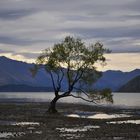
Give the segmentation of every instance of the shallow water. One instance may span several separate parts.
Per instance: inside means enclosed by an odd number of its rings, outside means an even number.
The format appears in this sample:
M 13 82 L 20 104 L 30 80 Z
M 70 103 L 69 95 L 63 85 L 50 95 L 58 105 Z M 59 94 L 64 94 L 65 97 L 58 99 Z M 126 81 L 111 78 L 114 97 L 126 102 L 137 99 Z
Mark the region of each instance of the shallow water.
M 88 125 L 86 126 L 81 127 L 67 128 L 56 128 L 57 132 L 58 130 L 60 134 L 60 137 L 66 138 L 65 137 L 68 139 L 75 139 L 80 137 L 81 139 L 82 135 L 78 132 L 85 132 L 92 129 L 99 129 L 100 127 L 101 126 Z
M 20 122 L 10 121 L 6 121 L 0 120 L 0 125 L 11 125 L 15 126 L 13 125 L 20 126 L 25 126 L 28 125 L 26 126 L 31 125 L 40 125 L 40 123 L 36 122 Z
M 122 123 L 129 124 L 127 123 L 136 124 L 140 124 L 140 120 L 128 120 L 124 121 L 116 121 L 108 122 L 106 123 L 113 124 L 124 124 Z
M 87 131 L 91 129 L 96 129 L 101 127 L 99 126 L 95 126 L 89 125 L 87 126 L 82 127 L 70 128 L 56 128 L 57 131 L 58 129 L 61 133 L 68 132 L 73 132 L 71 133 L 82 132 Z
M 29 127 L 27 129 L 29 130 L 28 133 L 32 133 L 32 130 L 35 130 L 35 126 L 37 126 L 41 124 L 37 122 L 23 122 L 9 121 L 0 120 L 0 126 L 8 126 L 6 127 L 11 126 L 21 126 L 21 127 L 25 126 Z M 0 132 L 0 138 L 4 139 L 3 138 L 9 139 L 14 137 L 18 137 L 22 136 L 26 134 L 25 132 Z M 40 131 L 35 131 L 34 133 L 38 134 L 42 134 L 42 132 Z
M 88 114 L 90 113 L 86 114 L 84 111 L 84 114 L 79 113 L 81 114 L 68 114 L 65 116 L 70 117 L 83 118 L 96 119 L 106 119 L 119 118 L 128 117 L 132 117 L 130 115 L 124 114 L 108 114 L 102 113 L 92 114 Z
M 0 92 L 0 102 L 11 102 L 9 101 L 17 102 L 28 102 L 26 101 L 35 102 L 44 102 L 52 100 L 54 97 L 54 93 L 48 92 L 50 93 L 34 92 L 35 93 L 28 92 L 30 93 L 26 92 Z M 113 98 L 114 102 L 113 106 L 128 107 L 140 107 L 140 93 L 113 93 Z M 71 97 L 65 97 L 67 98 L 60 99 L 59 102 L 75 103 L 88 104 L 90 104 L 80 99 L 76 99 Z M 108 105 L 107 103 L 106 105 Z
M 0 138 L 8 138 L 14 135 L 12 134 L 14 133 L 8 132 L 1 133 L 0 131 Z
M 10 139 L 12 137 L 17 137 L 18 135 L 18 137 L 26 134 L 23 132 L 2 132 L 4 133 L 0 132 L 0 138 L 4 139 L 2 138 Z

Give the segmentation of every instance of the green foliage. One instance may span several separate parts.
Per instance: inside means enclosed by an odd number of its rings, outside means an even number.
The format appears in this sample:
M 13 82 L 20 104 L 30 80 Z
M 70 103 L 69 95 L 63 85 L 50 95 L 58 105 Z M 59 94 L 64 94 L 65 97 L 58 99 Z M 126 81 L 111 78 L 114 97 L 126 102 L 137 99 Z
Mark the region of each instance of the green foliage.
M 113 103 L 113 99 L 112 96 L 114 95 L 111 94 L 111 90 L 107 88 L 105 90 L 104 88 L 101 92 L 101 96 L 103 100 L 104 98 L 108 103 L 108 101 L 112 103 Z
M 76 84 L 78 83 L 81 89 L 85 87 L 87 87 L 92 91 L 90 87 L 92 87 L 93 83 L 99 78 L 101 77 L 101 73 L 96 70 L 95 64 L 98 63 L 106 64 L 105 62 L 106 60 L 104 56 L 104 54 L 109 52 L 109 50 L 105 49 L 101 43 L 97 42 L 96 44 L 92 44 L 88 46 L 86 46 L 84 42 L 83 43 L 81 39 L 76 39 L 72 37 L 68 36 L 60 43 L 56 44 L 51 48 L 44 50 L 37 60 L 34 69 L 31 70 L 33 74 L 36 74 L 37 70 L 41 67 L 43 66 L 45 68 L 46 72 L 50 73 L 52 80 L 53 85 L 55 92 L 60 90 L 61 88 L 61 83 L 64 77 L 68 78 L 67 79 L 68 88 L 66 92 L 62 95 L 70 95 L 71 93 L 74 89 Z M 102 95 L 102 98 L 100 97 L 100 100 L 105 98 L 109 101 L 110 100 L 111 102 L 111 94 L 109 91 L 105 90 L 102 92 L 100 92 L 100 96 Z M 53 73 L 57 76 L 57 82 L 54 81 Z M 79 92 L 79 90 L 76 91 Z

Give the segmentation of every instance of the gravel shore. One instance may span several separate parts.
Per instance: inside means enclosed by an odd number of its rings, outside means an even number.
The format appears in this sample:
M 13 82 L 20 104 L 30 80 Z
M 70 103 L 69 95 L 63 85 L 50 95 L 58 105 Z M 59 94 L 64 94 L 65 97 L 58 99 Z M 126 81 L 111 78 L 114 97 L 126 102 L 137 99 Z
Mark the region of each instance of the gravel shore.
M 60 113 L 54 114 L 47 114 L 46 111 L 48 107 L 49 103 L 12 103 L 0 103 L 0 140 L 8 140 L 6 139 L 13 140 L 66 140 L 70 139 L 75 140 L 140 140 L 140 108 L 118 108 L 98 106 L 92 106 L 76 104 L 60 103 L 57 104 L 57 108 Z M 114 115 L 115 117 L 111 117 Z M 103 114 L 105 117 L 104 119 Z M 93 117 L 88 116 L 94 116 Z

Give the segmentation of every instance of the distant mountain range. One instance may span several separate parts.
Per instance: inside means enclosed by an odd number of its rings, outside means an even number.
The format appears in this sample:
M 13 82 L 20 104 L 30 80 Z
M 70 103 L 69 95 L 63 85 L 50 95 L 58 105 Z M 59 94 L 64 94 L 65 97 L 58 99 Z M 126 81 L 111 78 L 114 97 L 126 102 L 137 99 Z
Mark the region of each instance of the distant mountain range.
M 138 76 L 134 78 L 124 85 L 118 90 L 121 92 L 140 92 L 140 76 Z
M 112 89 L 112 91 L 118 91 L 120 88 L 121 87 L 131 80 L 137 76 L 139 76 L 140 74 L 140 69 L 136 69 L 130 72 L 115 71 L 109 70 L 103 73 L 103 76 L 95 83 L 95 87 L 99 89 L 108 88 Z
M 1 57 L 0 58 L 0 91 L 15 91 L 16 88 L 19 91 L 51 91 L 53 90 L 52 85 L 50 79 L 50 77 L 43 69 L 39 71 L 37 75 L 33 78 L 29 69 L 33 67 L 34 64 L 30 64 L 23 62 L 9 59 L 9 58 L 3 56 Z M 129 72 L 116 71 L 110 70 L 103 72 L 103 76 L 94 84 L 94 87 L 99 89 L 108 88 L 112 89 L 112 91 L 118 91 L 121 87 L 134 78 L 140 75 L 140 69 L 136 69 L 136 70 Z M 65 82 L 65 81 L 62 82 L 64 89 L 66 85 Z
M 5 86 L 0 86 L 0 92 L 47 92 L 45 91 L 49 92 L 53 91 L 53 88 L 45 87 L 30 86 L 26 85 L 3 85 Z

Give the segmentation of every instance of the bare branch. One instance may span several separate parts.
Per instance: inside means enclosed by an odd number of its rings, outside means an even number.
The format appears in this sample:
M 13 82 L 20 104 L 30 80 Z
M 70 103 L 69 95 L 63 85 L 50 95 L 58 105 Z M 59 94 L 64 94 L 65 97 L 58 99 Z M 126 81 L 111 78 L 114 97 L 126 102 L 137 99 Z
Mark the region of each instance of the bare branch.
M 84 72 L 85 71 L 81 71 L 81 72 L 80 76 L 78 71 L 78 73 L 75 78 L 75 79 L 72 84 L 71 87 L 72 89 L 74 85 L 79 81 L 82 76 Z
M 70 79 L 70 74 L 69 76 L 70 68 L 70 62 L 68 62 L 67 73 L 68 82 L 69 88 L 70 90 L 70 82 L 71 84 Z
M 73 86 L 78 82 L 83 75 L 84 72 L 87 67 L 87 66 L 88 65 L 84 64 L 77 70 L 77 74 L 74 81 L 72 85 Z M 80 70 L 81 72 L 79 76 L 79 74 Z M 83 66 L 84 67 L 84 71 L 83 68 Z M 86 66 L 84 66 L 84 65 L 85 65 Z
M 88 102 L 93 102 L 91 103 L 97 104 L 94 100 L 93 98 L 93 100 L 89 100 L 84 98 L 80 96 L 76 96 L 71 94 L 68 96 L 72 96 L 72 97 L 81 99 Z
M 88 98 L 93 98 L 93 100 L 97 102 L 101 100 L 100 96 L 96 94 L 96 96 L 94 98 L 93 95 L 91 96 L 88 95 L 88 93 L 82 89 L 80 89 L 80 88 L 74 87 L 74 89 L 75 89 L 81 92 L 82 93 L 87 96 Z M 96 98 L 95 98 L 96 97 Z
M 72 87 L 75 89 L 82 92 L 84 94 L 89 98 L 91 97 L 87 94 L 89 93 L 87 93 L 83 90 L 79 88 L 75 87 Z
M 64 77 L 64 73 L 62 69 L 63 68 L 60 69 L 62 74 L 61 73 L 61 78 L 59 74 L 58 75 L 57 84 L 58 82 L 58 90 L 62 89 L 61 88 L 61 84 Z
M 61 68 L 62 75 L 59 82 L 61 84 L 62 81 L 64 77 L 64 73 L 62 69 Z
M 71 96 L 69 91 L 65 92 L 63 94 L 59 95 L 60 98 L 65 97 Z
M 53 87 L 56 92 L 56 88 L 53 76 L 52 72 L 50 70 L 49 74 L 50 72 L 51 79 L 53 86 Z

